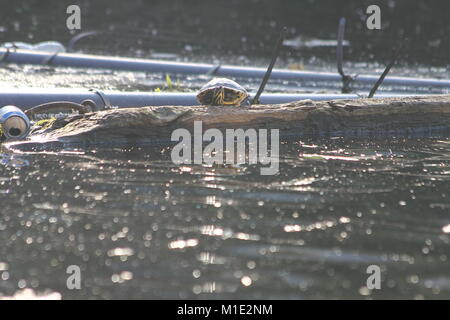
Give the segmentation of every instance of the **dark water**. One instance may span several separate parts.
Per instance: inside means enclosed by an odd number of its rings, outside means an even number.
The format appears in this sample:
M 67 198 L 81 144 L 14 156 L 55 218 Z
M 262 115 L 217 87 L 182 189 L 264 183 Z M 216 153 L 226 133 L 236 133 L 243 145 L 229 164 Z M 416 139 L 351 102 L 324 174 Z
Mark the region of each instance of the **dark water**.
M 129 149 L 104 149 L 42 154 L 15 154 L 0 150 L 0 296 L 9 296 L 24 288 L 32 288 L 39 293 L 50 291 L 60 293 L 63 298 L 227 298 L 298 299 L 321 298 L 450 298 L 449 246 L 450 232 L 450 137 L 443 136 L 434 138 L 342 139 L 289 140 L 280 146 L 280 172 L 274 176 L 260 176 L 260 165 L 225 166 L 173 165 L 168 147 L 137 147 Z M 264 1 L 206 3 L 194 0 L 190 6 L 179 0 L 170 8 L 159 0 L 147 4 L 137 1 L 124 6 L 99 2 L 79 2 L 86 10 L 85 29 L 117 30 L 117 36 L 83 42 L 79 47 L 87 52 L 147 56 L 170 53 L 174 59 L 263 66 L 267 63 L 280 25 L 288 25 L 292 37 L 302 33 L 312 37 L 333 38 L 338 18 L 344 13 L 360 22 L 362 6 L 355 0 L 344 6 L 333 1 L 288 2 L 275 7 Z M 93 88 L 105 90 L 150 91 L 165 87 L 165 75 L 63 68 L 8 65 L 0 68 L 0 87 Z M 393 70 L 393 74 L 449 78 L 447 63 L 440 60 L 446 49 L 447 14 L 438 6 L 412 5 L 413 1 L 384 1 L 386 23 L 400 30 L 410 30 L 413 19 L 420 27 L 415 34 L 419 40 L 442 39 L 441 46 L 431 48 L 412 41 L 413 48 Z M 29 1 L 27 5 L 4 4 L 2 14 L 11 11 L 2 21 L 0 41 L 20 41 L 67 40 L 71 35 L 65 28 L 64 2 Z M 349 38 L 356 46 L 349 51 L 347 67 L 355 73 L 382 72 L 384 64 L 383 56 L 396 40 L 392 28 L 383 29 L 380 34 L 369 32 L 354 21 L 349 27 Z M 303 63 L 306 70 L 334 71 L 334 48 L 307 51 L 284 50 L 277 66 L 286 67 L 292 63 Z M 318 84 L 270 81 L 267 90 L 274 92 L 339 92 L 339 86 L 322 87 Z M 381 290 L 366 289 L 367 268 L 370 264 L 381 267 Z M 81 267 L 81 290 L 69 290 L 66 285 L 69 265 Z M 209 78 L 204 76 L 174 78 L 183 90 L 194 91 Z M 240 83 L 254 91 L 259 83 L 259 78 Z M 364 40 L 369 34 L 377 36 L 368 44 Z M 382 90 L 395 90 L 383 85 Z M 247 45 L 254 39 L 257 45 Z
M 288 28 L 288 38 L 302 37 L 306 38 L 336 39 L 338 21 L 340 17 L 347 17 L 346 37 L 352 44 L 345 52 L 345 58 L 365 62 L 376 59 L 384 63 L 393 56 L 394 49 L 403 39 L 409 38 L 399 62 L 438 64 L 447 64 L 450 42 L 448 18 L 450 11 L 447 0 L 380 0 L 375 2 L 381 9 L 382 30 L 369 30 L 366 26 L 366 8 L 375 3 L 370 0 L 285 0 L 281 2 L 269 0 L 251 0 L 247 1 L 233 0 L 193 0 L 189 1 L 173 0 L 169 6 L 166 0 L 139 0 L 121 1 L 99 0 L 94 1 L 84 0 L 40 0 L 16 1 L 0 0 L 0 42 L 9 41 L 38 42 L 48 40 L 55 40 L 67 43 L 74 33 L 66 28 L 66 7 L 75 4 L 81 6 L 81 31 L 98 30 L 102 35 L 80 41 L 76 48 L 89 52 L 113 54 L 125 53 L 132 56 L 146 56 L 159 50 L 184 55 L 193 53 L 220 60 L 224 55 L 244 56 L 251 52 L 251 58 L 264 57 L 271 53 L 281 28 Z M 283 50 L 282 55 L 289 58 L 307 61 L 318 56 L 334 62 L 335 52 L 329 48 L 304 48 L 300 50 Z
M 79 154 L 3 155 L 0 170 L 0 197 L 2 205 L 0 219 L 0 261 L 3 265 L 0 293 L 12 294 L 21 286 L 40 290 L 49 289 L 61 293 L 64 298 L 285 298 L 364 298 L 370 293 L 365 287 L 368 265 L 379 265 L 382 271 L 381 290 L 372 290 L 371 298 L 450 298 L 449 250 L 450 232 L 450 142 L 449 138 L 415 140 L 391 139 L 387 141 L 347 141 L 342 139 L 289 142 L 281 145 L 280 175 L 261 177 L 258 166 L 218 167 L 172 165 L 168 148 L 160 148 L 87 152 Z M 82 289 L 71 291 L 66 288 L 66 267 L 77 264 L 82 269 Z

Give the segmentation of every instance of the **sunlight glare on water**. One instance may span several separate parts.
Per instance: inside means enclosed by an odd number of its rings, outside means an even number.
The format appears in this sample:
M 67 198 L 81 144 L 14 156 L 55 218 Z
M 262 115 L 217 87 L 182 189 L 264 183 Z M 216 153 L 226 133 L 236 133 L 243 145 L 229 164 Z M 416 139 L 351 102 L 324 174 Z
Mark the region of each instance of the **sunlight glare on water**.
M 170 158 L 170 146 L 136 146 L 125 149 L 101 148 L 42 153 L 14 153 L 0 148 L 0 299 L 389 299 L 450 298 L 449 248 L 450 234 L 450 137 L 426 136 L 410 138 L 369 138 L 291 139 L 280 143 L 280 165 L 278 175 L 260 175 L 261 165 L 175 165 Z M 423 1 L 419 11 L 415 2 L 392 0 L 383 8 L 383 30 L 366 30 L 360 1 L 346 1 L 336 7 L 325 1 L 285 1 L 274 9 L 274 1 L 175 1 L 173 6 L 164 1 L 115 2 L 100 0 L 83 2 L 83 30 L 99 30 L 101 36 L 84 39 L 73 50 L 83 53 L 177 61 L 267 68 L 281 27 L 288 27 L 288 39 L 334 40 L 338 19 L 345 14 L 347 18 L 344 70 L 352 75 L 381 74 L 399 42 L 408 35 L 412 37 L 404 53 L 391 70 L 390 75 L 449 79 L 448 3 L 442 1 L 442 11 Z M 212 75 L 184 75 L 57 67 L 50 65 L 20 65 L 3 63 L 0 67 L 0 85 L 1 89 L 61 88 L 151 92 L 168 91 L 196 92 Z M 12 2 L 2 3 L 0 42 L 15 41 L 37 42 L 55 40 L 66 44 L 73 35 L 63 22 L 67 4 L 61 0 L 45 6 L 42 1 Z M 309 71 L 336 72 L 336 47 L 282 48 L 275 67 Z M 342 84 L 270 79 L 264 91 L 280 93 L 340 93 Z M 410 88 L 381 85 L 380 93 L 448 93 L 448 88 Z M 367 288 L 368 266 L 380 266 L 382 290 Z M 79 267 L 82 278 L 81 290 L 70 290 L 67 285 L 69 265 Z M 255 93 L 262 79 L 234 79 L 251 93 Z M 354 92 L 366 96 L 371 87 L 355 85 Z
M 213 168 L 193 165 L 175 166 L 160 148 L 138 148 L 127 151 L 98 150 L 79 154 L 41 154 L 3 155 L 0 170 L 0 193 L 2 208 L 0 219 L 0 256 L 11 263 L 0 263 L 3 294 L 13 295 L 20 280 L 37 290 L 51 289 L 64 297 L 139 298 L 198 298 L 202 297 L 243 298 L 314 298 L 379 296 L 365 288 L 366 267 L 373 264 L 380 265 L 384 272 L 383 283 L 386 287 L 381 297 L 414 298 L 450 295 L 447 267 L 449 236 L 450 139 L 438 139 L 375 141 L 333 139 L 329 140 L 299 141 L 282 144 L 279 175 L 262 177 L 256 166 L 245 166 L 239 170 L 220 166 Z M 86 278 L 83 288 L 77 293 L 65 289 L 65 268 L 72 264 L 80 265 Z

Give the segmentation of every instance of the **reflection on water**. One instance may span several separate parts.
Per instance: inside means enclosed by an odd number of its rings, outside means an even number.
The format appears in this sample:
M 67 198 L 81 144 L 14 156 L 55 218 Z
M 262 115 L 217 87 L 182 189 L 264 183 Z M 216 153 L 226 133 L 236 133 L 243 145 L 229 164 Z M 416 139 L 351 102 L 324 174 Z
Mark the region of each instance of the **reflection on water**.
M 450 179 L 450 139 L 439 139 L 375 141 L 342 139 L 286 142 L 281 144 L 280 174 L 273 176 L 261 176 L 257 165 L 234 167 L 211 167 L 195 165 L 174 166 L 170 160 L 170 150 L 161 146 L 143 149 L 84 152 L 77 154 L 39 154 L 3 155 L 0 170 L 1 213 L 0 218 L 0 294 L 11 295 L 19 289 L 32 288 L 37 291 L 52 290 L 67 298 L 358 298 L 369 296 L 375 298 L 449 298 L 448 246 L 450 239 L 449 197 Z M 382 289 L 370 292 L 366 287 L 366 268 L 374 263 L 382 269 Z M 70 265 L 79 265 L 82 273 L 82 289 L 71 291 L 66 288 L 66 268 Z
M 261 177 L 259 165 L 225 166 L 173 165 L 168 147 L 153 147 L 51 154 L 12 154 L 0 150 L 0 296 L 16 297 L 85 298 L 240 298 L 286 299 L 311 298 L 450 298 L 450 275 L 448 267 L 450 232 L 450 139 L 444 137 L 424 139 L 345 140 L 341 139 L 289 141 L 280 145 L 280 174 Z M 442 0 L 432 7 L 428 1 L 389 0 L 383 8 L 383 29 L 375 31 L 367 30 L 361 1 L 347 1 L 343 4 L 328 0 L 287 1 L 281 6 L 269 0 L 215 2 L 207 1 L 175 1 L 174 6 L 167 6 L 167 1 L 114 3 L 102 1 L 82 2 L 83 30 L 101 30 L 102 36 L 83 40 L 77 48 L 89 53 L 186 61 L 266 67 L 281 27 L 288 26 L 288 39 L 299 37 L 335 39 L 338 19 L 342 16 L 348 17 L 346 37 L 351 45 L 345 49 L 345 70 L 351 74 L 381 73 L 399 40 L 409 36 L 405 54 L 391 71 L 391 75 L 450 78 L 448 66 L 448 3 Z M 2 65 L 0 69 L 0 87 L 95 88 L 100 90 L 153 91 L 167 88 L 166 75 L 25 65 Z M 34 0 L 21 3 L 9 2 L 1 10 L 0 42 L 57 40 L 66 43 L 71 36 L 66 27 L 65 1 L 49 6 Z M 331 72 L 336 70 L 334 47 L 291 49 L 284 47 L 275 67 Z M 266 92 L 339 93 L 342 84 L 269 80 Z M 172 81 L 187 91 L 195 91 L 209 80 L 209 76 L 172 76 Z M 366 288 L 367 267 L 374 264 L 382 268 L 382 289 L 371 291 Z M 67 269 L 71 264 L 81 267 L 82 290 L 67 290 Z M 262 79 L 235 79 L 251 92 L 255 92 Z M 448 93 L 448 89 L 417 88 L 413 92 Z M 407 89 L 382 86 L 380 92 L 400 92 Z M 357 87 L 356 91 L 362 94 L 371 88 Z

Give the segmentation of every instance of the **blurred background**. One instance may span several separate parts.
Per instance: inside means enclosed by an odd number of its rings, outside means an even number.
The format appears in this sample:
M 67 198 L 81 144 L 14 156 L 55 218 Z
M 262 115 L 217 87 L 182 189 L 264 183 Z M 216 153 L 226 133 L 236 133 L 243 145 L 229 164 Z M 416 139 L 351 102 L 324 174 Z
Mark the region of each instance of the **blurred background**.
M 447 0 L 384 0 L 380 1 L 342 0 L 288 0 L 282 1 L 260 0 L 221 0 L 211 1 L 201 0 L 181 1 L 152 0 L 112 1 L 101 0 L 91 1 L 52 1 L 46 0 L 10 1 L 2 0 L 0 15 L 0 42 L 13 41 L 39 42 L 46 40 L 55 40 L 66 43 L 74 33 L 66 28 L 66 7 L 74 3 L 80 6 L 82 15 L 81 32 L 93 30 L 101 31 L 102 35 L 84 39 L 79 43 L 77 48 L 92 52 L 118 55 L 143 56 L 158 52 L 192 55 L 209 60 L 217 56 L 222 57 L 227 55 L 257 58 L 271 52 L 280 30 L 285 25 L 288 29 L 288 38 L 306 41 L 311 38 L 336 39 L 338 19 L 343 16 L 347 18 L 346 37 L 352 45 L 344 51 L 346 59 L 357 61 L 383 61 L 392 56 L 392 50 L 400 40 L 406 37 L 410 39 L 402 59 L 403 63 L 422 63 L 438 65 L 446 64 L 449 44 L 450 25 L 448 21 L 450 7 Z M 318 46 L 314 47 L 286 48 L 282 53 L 283 58 L 295 60 L 315 58 L 335 61 L 334 48 Z M 366 26 L 366 7 L 376 3 L 381 9 L 382 30 L 368 30 Z

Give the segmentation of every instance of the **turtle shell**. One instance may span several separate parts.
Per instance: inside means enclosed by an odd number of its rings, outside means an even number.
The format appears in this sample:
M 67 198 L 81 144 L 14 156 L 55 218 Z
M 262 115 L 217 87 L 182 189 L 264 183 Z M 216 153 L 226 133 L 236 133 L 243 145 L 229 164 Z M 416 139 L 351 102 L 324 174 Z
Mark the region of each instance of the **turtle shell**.
M 200 103 L 206 105 L 241 105 L 243 101 L 247 99 L 249 95 L 245 89 L 237 83 L 229 79 L 223 78 L 215 78 L 207 83 L 201 88 L 197 94 L 197 98 Z

